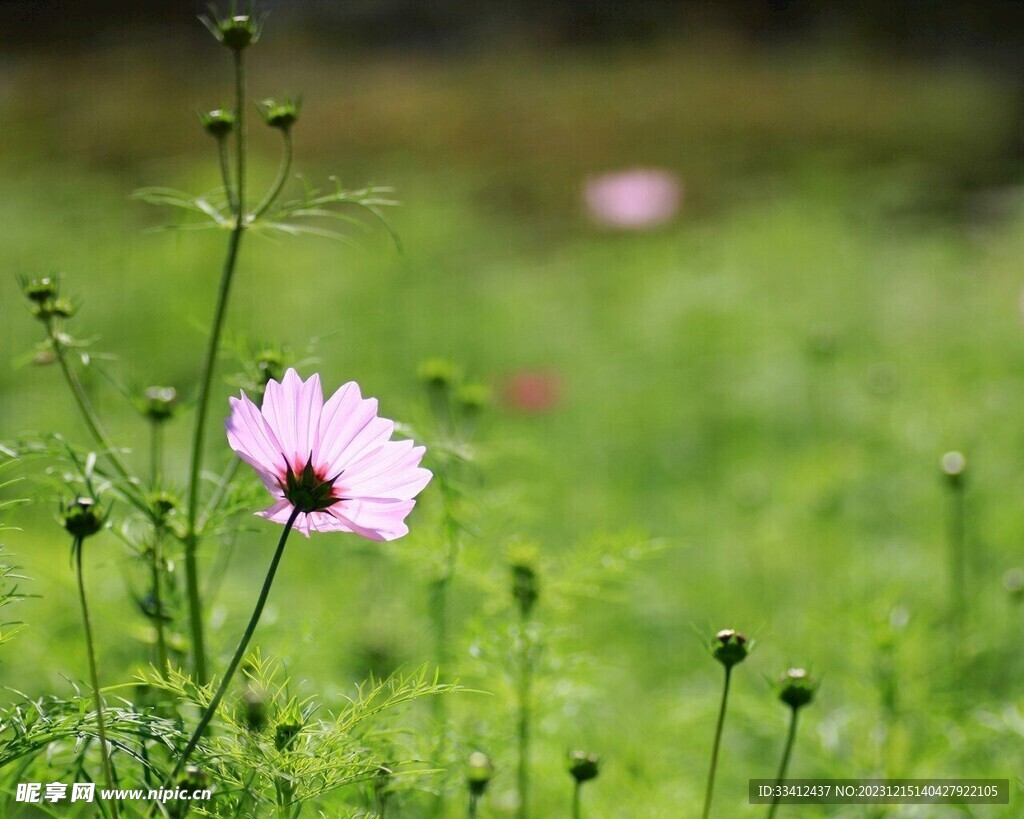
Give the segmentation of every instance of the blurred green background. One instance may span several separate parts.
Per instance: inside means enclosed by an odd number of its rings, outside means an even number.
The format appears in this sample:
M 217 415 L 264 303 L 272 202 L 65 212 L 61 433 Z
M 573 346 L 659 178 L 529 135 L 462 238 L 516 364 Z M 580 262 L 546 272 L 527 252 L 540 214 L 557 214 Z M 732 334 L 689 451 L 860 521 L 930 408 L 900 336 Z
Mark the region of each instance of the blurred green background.
M 783 21 L 777 29 L 737 13 L 698 19 L 653 3 L 618 31 L 608 5 L 596 3 L 597 29 L 571 38 L 544 16 L 500 32 L 501 14 L 463 12 L 449 44 L 441 17 L 390 31 L 311 23 L 293 3 L 251 52 L 252 98 L 302 92 L 295 167 L 313 183 L 393 184 L 403 205 L 390 214 L 406 249 L 399 255 L 381 230 L 357 237 L 356 247 L 321 239 L 246 239 L 227 329 L 232 339 L 287 343 L 301 361 L 311 341 L 327 389 L 355 378 L 389 416 L 420 423 L 427 413 L 415 369 L 427 357 L 453 358 L 497 397 L 479 427 L 480 479 L 456 588 L 457 674 L 474 687 L 508 693 L 486 650 L 510 614 L 505 551 L 519 539 L 538 544 L 545 573 L 538 617 L 550 631 L 539 696 L 535 815 L 558 816 L 569 806 L 564 751 L 578 745 L 602 754 L 607 769 L 587 793 L 588 816 L 676 817 L 701 799 L 720 679 L 698 636 L 729 625 L 758 637 L 758 648 L 737 673 L 716 800 L 721 816 L 748 815 L 746 779 L 774 775 L 787 716 L 764 678 L 803 664 L 825 679 L 818 702 L 808 709 L 791 768 L 792 776 L 1000 776 L 1020 792 L 1022 611 L 1003 574 L 1022 563 L 1023 432 L 1021 86 L 1004 54 L 1017 30 L 933 40 Z M 71 330 L 113 357 L 101 366 L 133 389 L 168 383 L 189 397 L 197 377 L 226 236 L 216 232 L 151 231 L 178 218 L 128 198 L 138 186 L 167 185 L 200 192 L 218 185 L 215 152 L 192 112 L 230 100 L 229 62 L 186 8 L 173 24 L 109 24 L 90 17 L 89 37 L 37 15 L 32 40 L 14 42 L 0 64 L 0 231 L 7 275 L 0 277 L 0 436 L 57 430 L 87 441 L 56 370 L 24 363 L 38 337 L 14 277 L 62 271 L 66 292 L 82 296 Z M 429 662 L 426 592 L 438 556 L 437 493 L 427 490 L 407 538 L 381 550 L 338 535 L 293 542 L 258 639 L 286 659 L 299 687 L 335 700 L 371 669 Z M 23 691 L 60 691 L 85 673 L 66 541 L 51 519 L 57 501 L 31 468 L 5 495 L 39 495 L 4 538 L 39 596 L 18 608 L 30 627 L 4 655 L 0 681 Z M 646 231 L 614 231 L 589 220 L 580 191 L 587 176 L 634 167 L 663 167 L 682 180 L 683 204 L 670 224 Z M 126 551 L 113 537 L 89 545 L 104 666 L 127 672 L 145 657 L 145 623 L 125 597 Z M 950 448 L 968 455 L 969 615 L 957 663 L 948 620 L 947 495 L 937 464 Z M 454 702 L 461 751 L 488 744 L 498 762 L 489 815 L 512 815 L 511 699 L 464 694 Z M 258 522 L 240 542 L 211 612 L 211 644 L 222 658 L 232 649 L 269 555 L 274 528 Z M 116 439 L 145 459 L 145 424 L 99 374 L 87 382 Z M 510 378 L 536 373 L 557 387 L 551 407 L 526 413 L 508 402 Z M 895 808 L 804 809 L 801 816 L 1006 816 L 1006 808 L 918 812 Z M 273 135 L 253 121 L 255 190 L 270 182 L 277 158 Z M 184 481 L 188 413 L 170 428 L 169 472 Z M 210 465 L 226 462 L 227 448 L 212 425 Z M 635 563 L 627 557 L 653 540 L 661 548 Z M 215 397 L 213 418 L 226 413 L 227 383 Z

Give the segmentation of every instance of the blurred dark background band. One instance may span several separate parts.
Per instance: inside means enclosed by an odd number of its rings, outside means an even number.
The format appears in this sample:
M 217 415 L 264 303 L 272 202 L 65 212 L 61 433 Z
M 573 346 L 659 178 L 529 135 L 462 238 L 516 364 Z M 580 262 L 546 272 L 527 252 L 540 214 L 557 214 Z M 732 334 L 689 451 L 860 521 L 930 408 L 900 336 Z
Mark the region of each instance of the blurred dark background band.
M 980 0 L 976 2 L 949 2 L 945 0 L 864 0 L 860 2 L 724 0 L 713 2 L 694 0 L 450 0 L 441 3 L 418 0 L 267 0 L 256 5 L 274 15 L 276 33 L 310 34 L 340 44 L 432 49 L 485 47 L 500 39 L 528 39 L 544 45 L 618 41 L 637 42 L 711 31 L 758 43 L 825 41 L 914 56 L 948 56 L 1012 69 L 1024 64 L 1024 3 L 1019 0 Z M 208 12 L 207 4 L 181 0 L 141 3 L 134 0 L 0 0 L 0 40 L 6 47 L 92 47 L 111 37 L 121 39 L 126 29 L 155 33 L 168 27 L 181 28 L 185 19 Z M 228 3 L 215 4 L 223 14 Z

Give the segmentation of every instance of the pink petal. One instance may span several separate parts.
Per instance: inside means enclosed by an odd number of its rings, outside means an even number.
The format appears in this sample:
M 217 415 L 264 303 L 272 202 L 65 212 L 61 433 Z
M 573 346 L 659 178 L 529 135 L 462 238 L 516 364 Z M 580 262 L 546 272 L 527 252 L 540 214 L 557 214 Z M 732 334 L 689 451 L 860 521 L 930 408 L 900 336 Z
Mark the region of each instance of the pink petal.
M 425 447 L 415 447 L 411 441 L 386 442 L 383 446 L 366 453 L 347 468 L 344 477 L 339 483 L 346 497 L 370 497 L 400 499 L 411 499 L 423 489 L 433 476 L 428 470 L 417 468 L 425 452 Z
M 263 474 L 278 474 L 283 471 L 285 465 L 282 459 L 281 446 L 276 436 L 251 400 L 243 392 L 240 398 L 230 398 L 231 414 L 226 420 L 227 436 L 231 447 L 240 457 Z
M 336 510 L 332 510 L 339 519 L 354 532 L 370 539 L 388 541 L 397 539 L 408 533 L 408 528 L 403 521 L 415 506 L 415 500 L 366 499 L 342 502 Z
M 377 399 L 362 399 L 358 385 L 354 382 L 349 382 L 341 387 L 325 404 L 320 417 L 318 464 L 332 477 L 347 468 L 348 463 L 363 450 L 374 443 L 387 441 L 393 431 L 394 423 L 377 417 Z
M 289 368 L 281 382 L 271 381 L 267 383 L 262 412 L 270 427 L 275 433 L 285 455 L 293 467 L 303 465 L 317 447 L 317 429 L 323 404 L 322 390 L 319 375 L 315 374 L 304 383 L 294 369 Z

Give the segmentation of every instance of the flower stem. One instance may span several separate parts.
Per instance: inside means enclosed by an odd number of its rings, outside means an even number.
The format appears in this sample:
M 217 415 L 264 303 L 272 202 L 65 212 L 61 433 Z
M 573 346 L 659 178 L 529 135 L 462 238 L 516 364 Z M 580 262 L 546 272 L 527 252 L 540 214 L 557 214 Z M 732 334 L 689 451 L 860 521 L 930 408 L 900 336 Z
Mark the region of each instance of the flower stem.
M 58 336 L 52 319 L 45 322 L 47 336 L 67 384 L 90 433 L 120 477 L 130 483 L 132 479 L 126 463 L 111 443 L 77 375 L 67 360 L 67 350 L 64 343 Z
M 581 782 L 577 781 L 574 785 L 572 808 L 572 815 L 573 819 L 581 819 Z
M 223 137 L 218 140 L 218 154 L 220 170 L 229 205 L 233 213 L 238 214 L 238 202 L 236 196 L 236 192 L 232 184 L 228 152 L 227 141 Z
M 172 787 L 176 777 L 188 760 L 216 712 L 244 655 L 262 614 L 288 538 L 299 512 L 296 507 L 292 512 L 282 533 L 249 622 L 236 650 L 212 699 L 203 714 L 189 741 L 178 760 L 166 786 Z
M 154 490 L 159 484 L 163 469 L 163 432 L 162 423 L 158 422 L 151 422 L 150 453 L 150 461 L 151 483 Z
M 796 734 L 798 718 L 798 708 L 792 708 L 788 733 L 786 742 L 776 781 L 776 786 L 785 778 Z M 777 793 L 770 807 L 767 815 L 769 819 L 773 819 L 778 803 L 779 797 Z
M 966 606 L 966 501 L 963 481 L 950 482 L 950 493 L 947 530 L 950 566 L 950 606 L 951 626 L 950 632 L 953 642 L 952 654 L 959 666 L 962 653 L 962 640 L 967 613 Z
M 458 540 L 458 526 L 453 509 L 452 493 L 446 481 L 442 479 L 440 483 L 443 499 L 443 528 L 445 535 L 446 554 L 443 573 L 433 586 L 433 608 L 435 640 L 435 661 L 440 674 L 448 674 L 449 656 L 448 601 L 449 593 L 456 571 L 459 545 Z M 434 713 L 435 727 L 439 740 L 437 757 L 443 761 L 444 770 L 433 815 L 437 817 L 446 816 L 447 798 L 448 715 L 446 698 L 437 696 L 434 700 Z
M 711 760 L 702 815 L 703 819 L 709 818 L 712 799 L 720 745 L 727 705 L 731 676 L 731 666 L 726 665 L 725 672 L 723 690 L 712 750 Z
M 115 786 L 113 771 L 109 756 L 100 686 L 91 621 L 87 604 L 84 583 L 82 563 L 83 539 L 75 538 L 72 549 L 75 556 L 75 568 L 86 642 L 90 679 L 94 694 L 97 718 L 97 730 L 101 753 L 102 765 L 107 788 L 112 790 Z M 116 799 L 110 802 L 112 819 L 119 819 Z
M 519 642 L 520 662 L 518 689 L 518 770 L 517 774 L 518 804 L 518 819 L 528 819 L 530 739 L 531 711 L 531 694 L 533 671 L 532 652 L 529 644 L 528 625 L 528 615 L 525 609 L 520 609 L 520 638 Z
M 203 631 L 203 615 L 196 553 L 199 541 L 197 527 L 199 508 L 199 483 L 202 466 L 206 424 L 213 376 L 234 272 L 243 233 L 247 224 L 245 205 L 245 157 L 246 153 L 245 102 L 245 73 L 242 52 L 236 49 L 234 59 L 236 87 L 236 178 L 235 223 L 231 232 L 221 277 L 214 317 L 204 363 L 197 403 L 189 476 L 187 529 L 185 540 L 185 571 L 195 678 L 201 686 L 207 681 L 206 656 Z
M 158 525 L 155 531 L 151 551 L 151 573 L 153 617 L 156 637 L 157 664 L 162 677 L 166 678 L 169 663 L 165 630 L 164 611 L 162 591 L 164 565 L 163 561 L 162 544 L 164 532 L 163 525 Z
M 478 813 L 478 806 L 479 796 L 474 793 L 470 793 L 469 800 L 468 819 L 477 819 Z
M 253 220 L 258 219 L 276 200 L 282 189 L 287 181 L 293 157 L 293 147 L 291 134 L 289 130 L 282 130 L 283 142 L 283 154 L 276 179 L 270 190 L 253 212 Z

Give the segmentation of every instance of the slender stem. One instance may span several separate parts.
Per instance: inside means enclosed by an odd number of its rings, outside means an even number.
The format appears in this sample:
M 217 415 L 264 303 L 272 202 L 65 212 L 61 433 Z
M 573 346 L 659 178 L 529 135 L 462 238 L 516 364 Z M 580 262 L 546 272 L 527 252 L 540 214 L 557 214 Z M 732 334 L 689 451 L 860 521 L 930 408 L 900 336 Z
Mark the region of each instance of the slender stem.
M 469 798 L 468 819 L 477 819 L 478 813 L 478 809 L 479 795 L 471 792 Z
M 112 445 L 79 379 L 67 360 L 67 351 L 63 342 L 59 339 L 52 318 L 45 323 L 47 335 L 66 382 L 71 390 L 73 397 L 92 436 L 119 475 L 127 481 L 131 482 L 131 475 L 124 460 Z
M 572 815 L 573 819 L 581 819 L 581 782 L 576 781 L 574 785 L 572 808 Z
M 202 465 L 206 423 L 213 376 L 241 239 L 247 223 L 245 208 L 245 80 L 244 63 L 241 51 L 235 51 L 236 105 L 236 144 L 237 164 L 235 224 L 231 232 L 221 278 L 214 317 L 204 363 L 197 403 L 189 477 L 187 530 L 185 540 L 185 558 L 186 584 L 195 675 L 198 683 L 202 685 L 207 681 L 206 657 L 203 632 L 202 609 L 196 552 L 198 544 L 199 483 Z
M 456 572 L 459 546 L 458 537 L 458 527 L 453 508 L 452 492 L 443 477 L 440 484 L 443 498 L 443 529 L 445 534 L 446 556 L 442 575 L 434 585 L 433 607 L 435 639 L 435 661 L 440 674 L 448 673 L 449 658 L 448 596 Z M 447 795 L 448 717 L 446 697 L 435 697 L 434 702 L 435 729 L 438 736 L 438 757 L 443 761 L 444 769 L 434 812 L 434 817 L 444 817 L 447 811 Z
M 948 534 L 950 569 L 951 630 L 954 646 L 953 657 L 961 656 L 963 629 L 967 615 L 966 604 L 966 507 L 964 486 L 962 480 L 951 482 L 948 518 Z
M 204 532 L 207 524 L 212 515 L 217 511 L 237 473 L 242 461 L 236 456 L 234 456 L 222 475 L 215 490 L 202 515 L 198 520 L 197 528 L 200 533 Z
M 283 143 L 283 154 L 276 179 L 273 185 L 259 205 L 253 210 L 253 220 L 258 219 L 276 200 L 288 178 L 293 156 L 292 136 L 289 130 L 285 129 L 282 131 Z
M 518 800 L 518 818 L 524 819 L 528 817 L 530 739 L 532 674 L 533 668 L 528 632 L 528 615 L 525 609 L 521 608 L 519 652 L 520 650 L 520 671 L 518 689 L 518 769 L 517 778 Z
M 158 422 L 151 422 L 150 453 L 150 461 L 151 483 L 155 489 L 160 482 L 163 470 L 163 423 Z
M 167 671 L 169 664 L 165 628 L 164 611 L 162 591 L 164 566 L 163 562 L 162 545 L 164 530 L 162 525 L 158 525 L 155 531 L 151 552 L 151 573 L 153 616 L 156 639 L 157 662 L 161 676 L 166 678 Z
M 86 599 L 82 564 L 83 538 L 75 538 L 73 548 L 78 589 L 83 621 L 91 685 L 93 689 L 97 716 L 97 729 L 105 781 L 108 789 L 114 790 L 115 782 L 107 742 L 102 700 L 91 621 Z M 116 800 L 112 800 L 110 804 L 112 816 L 118 819 L 118 811 Z
M 300 511 L 295 507 L 285 525 L 251 617 L 244 633 L 213 698 L 207 707 L 169 778 L 167 786 L 172 788 L 175 779 L 191 755 L 216 712 L 243 657 L 260 619 L 285 548 L 288 537 Z
M 723 729 L 731 677 L 731 666 L 725 666 L 725 673 L 722 697 L 717 722 L 713 746 L 702 818 L 706 819 L 710 814 L 712 798 L 721 738 Z
M 220 170 L 222 179 L 228 198 L 228 202 L 232 212 L 237 215 L 238 211 L 238 201 L 236 197 L 236 192 L 232 184 L 230 168 L 227 142 L 225 138 L 218 138 L 218 154 Z
M 776 785 L 780 784 L 785 778 L 797 730 L 798 714 L 798 708 L 792 708 L 787 738 L 776 781 Z M 777 792 L 767 814 L 768 819 L 773 819 L 779 799 L 780 798 Z

